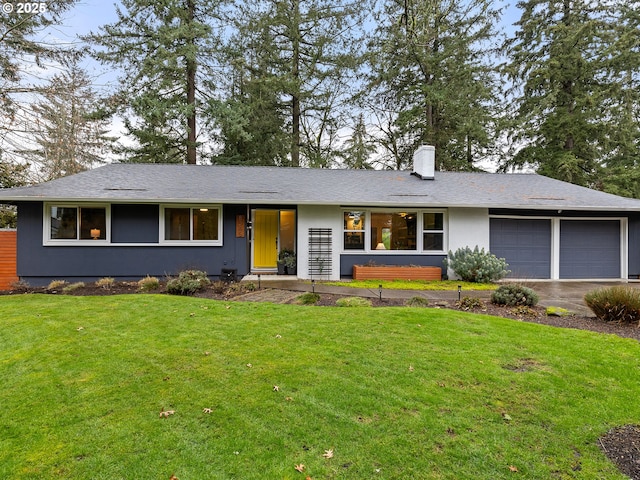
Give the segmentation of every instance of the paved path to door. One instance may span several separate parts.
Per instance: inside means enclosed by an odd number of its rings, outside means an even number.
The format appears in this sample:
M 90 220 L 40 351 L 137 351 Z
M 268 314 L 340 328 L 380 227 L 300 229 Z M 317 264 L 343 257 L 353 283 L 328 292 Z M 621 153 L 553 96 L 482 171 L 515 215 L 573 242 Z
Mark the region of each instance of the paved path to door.
M 262 275 L 260 281 L 260 290 L 243 296 L 238 299 L 252 301 L 270 301 L 274 303 L 286 303 L 290 301 L 302 292 L 313 291 L 322 293 L 373 298 L 378 297 L 379 293 L 378 289 L 368 289 L 332 286 L 318 283 L 313 286 L 310 282 L 300 280 L 290 276 Z M 539 304 L 546 307 L 553 306 L 565 308 L 579 315 L 594 316 L 584 302 L 583 298 L 587 292 L 600 288 L 604 288 L 619 284 L 626 285 L 640 289 L 640 282 L 584 282 L 562 281 L 541 281 L 539 282 L 527 282 L 526 285 L 533 289 L 540 297 Z M 417 295 L 422 296 L 432 301 L 454 301 L 458 299 L 458 291 L 437 291 L 395 290 L 387 289 L 382 292 L 383 298 L 394 298 L 407 299 Z M 466 291 L 462 290 L 461 295 L 489 299 L 491 291 Z M 258 276 L 247 276 L 243 280 L 258 283 Z

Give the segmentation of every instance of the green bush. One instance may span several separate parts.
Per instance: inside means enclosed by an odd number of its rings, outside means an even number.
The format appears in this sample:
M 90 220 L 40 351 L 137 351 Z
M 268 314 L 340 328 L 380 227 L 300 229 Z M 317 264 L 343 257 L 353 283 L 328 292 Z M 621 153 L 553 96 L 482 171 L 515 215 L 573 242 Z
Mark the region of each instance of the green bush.
M 589 292 L 585 295 L 584 300 L 587 305 L 599 319 L 608 322 L 634 323 L 640 321 L 640 290 L 632 287 L 618 285 Z
M 420 296 L 414 296 L 410 298 L 405 302 L 406 307 L 407 306 L 412 307 L 428 307 L 429 303 L 428 299 Z
M 303 305 L 312 305 L 317 303 L 320 299 L 320 295 L 316 293 L 308 292 L 305 293 L 300 295 L 296 298 L 296 299 L 295 303 Z
M 167 283 L 167 292 L 171 294 L 180 295 L 191 295 L 203 289 L 211 283 L 207 276 L 206 272 L 195 270 L 185 270 L 187 271 L 180 272 L 178 277 L 170 280 Z
M 509 284 L 501 286 L 492 293 L 491 298 L 491 302 L 498 305 L 517 306 L 534 306 L 538 303 L 539 299 L 538 295 L 532 289 L 519 284 Z
M 359 297 L 347 297 L 345 298 L 341 298 L 336 301 L 336 305 L 340 307 L 371 307 L 372 305 L 371 301 L 365 298 Z
M 491 283 L 501 279 L 511 272 L 507 269 L 508 265 L 504 258 L 499 258 L 489 252 L 485 252 L 484 248 L 480 249 L 476 246 L 472 251 L 469 247 L 459 248 L 455 253 L 448 251 L 448 257 L 443 260 L 445 270 L 450 268 L 464 281 L 482 283 Z

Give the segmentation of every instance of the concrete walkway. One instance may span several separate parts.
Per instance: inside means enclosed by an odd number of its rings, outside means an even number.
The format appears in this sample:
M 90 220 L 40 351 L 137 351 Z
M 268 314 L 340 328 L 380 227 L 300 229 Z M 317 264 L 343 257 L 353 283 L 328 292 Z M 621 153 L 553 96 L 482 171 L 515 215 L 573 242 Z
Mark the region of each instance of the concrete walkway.
M 588 282 L 566 281 L 530 281 L 522 283 L 534 290 L 540 297 L 539 305 L 546 307 L 550 306 L 561 307 L 579 315 L 593 316 L 592 312 L 585 304 L 583 299 L 585 294 L 596 289 L 608 287 L 619 284 L 640 288 L 640 282 Z M 257 299 L 281 303 L 283 298 L 290 299 L 296 296 L 283 293 L 281 291 L 296 292 L 311 292 L 349 296 L 358 296 L 370 298 L 377 298 L 380 294 L 379 289 L 368 289 L 332 286 L 318 282 L 314 285 L 309 281 L 300 280 L 293 276 L 261 275 L 259 280 L 257 275 L 247 275 L 241 281 L 250 281 L 256 284 L 260 283 L 260 289 L 274 289 L 272 301 L 265 293 L 252 295 Z M 456 301 L 459 297 L 458 291 L 397 290 L 383 289 L 382 298 L 408 299 L 415 296 L 422 296 L 432 302 L 443 301 Z M 489 300 L 492 291 L 461 290 L 460 297 L 469 296 Z M 252 294 L 248 294 L 246 299 L 250 301 Z

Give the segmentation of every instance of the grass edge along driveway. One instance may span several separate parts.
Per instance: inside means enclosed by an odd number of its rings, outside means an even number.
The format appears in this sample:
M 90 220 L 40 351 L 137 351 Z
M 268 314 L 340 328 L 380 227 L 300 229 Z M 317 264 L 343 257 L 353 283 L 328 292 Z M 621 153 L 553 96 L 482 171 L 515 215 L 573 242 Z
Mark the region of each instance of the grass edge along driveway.
M 331 479 L 473 479 L 624 478 L 598 449 L 597 438 L 614 426 L 639 422 L 640 345 L 636 341 L 587 332 L 562 329 L 449 310 L 406 308 L 338 308 L 225 302 L 156 295 L 89 297 L 29 295 L 0 297 L 0 407 L 0 477 L 16 479 L 97 479 L 106 478 L 167 479 L 174 474 L 180 479 Z

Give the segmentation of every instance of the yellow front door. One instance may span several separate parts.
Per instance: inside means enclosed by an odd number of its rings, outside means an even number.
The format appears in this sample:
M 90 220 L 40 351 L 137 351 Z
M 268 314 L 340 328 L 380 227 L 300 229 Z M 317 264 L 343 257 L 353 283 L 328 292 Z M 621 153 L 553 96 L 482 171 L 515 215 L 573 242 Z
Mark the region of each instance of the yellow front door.
M 253 243 L 254 268 L 261 269 L 273 269 L 277 268 L 278 243 L 278 210 L 254 210 L 253 229 L 254 236 Z

